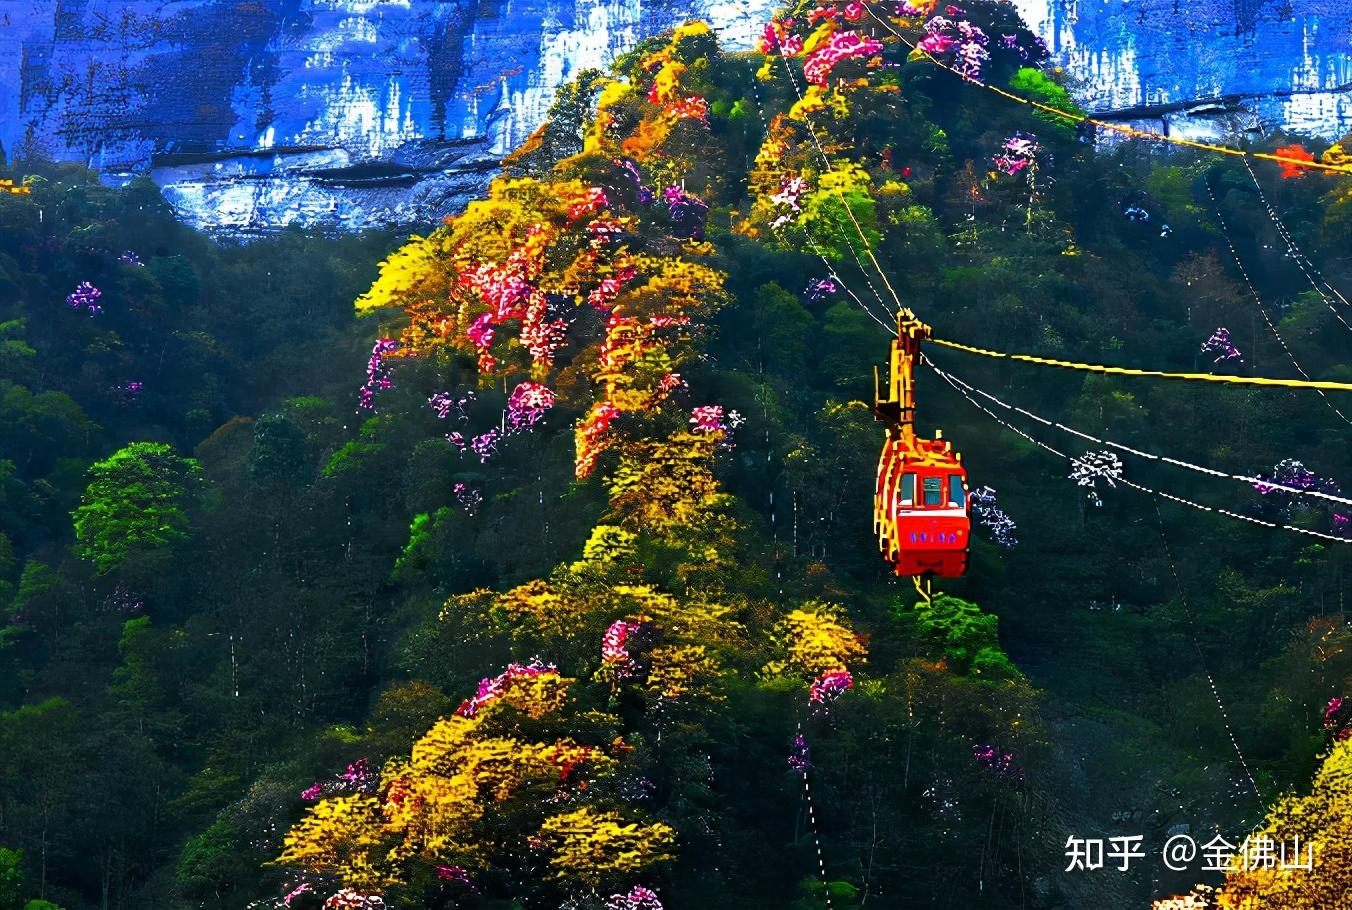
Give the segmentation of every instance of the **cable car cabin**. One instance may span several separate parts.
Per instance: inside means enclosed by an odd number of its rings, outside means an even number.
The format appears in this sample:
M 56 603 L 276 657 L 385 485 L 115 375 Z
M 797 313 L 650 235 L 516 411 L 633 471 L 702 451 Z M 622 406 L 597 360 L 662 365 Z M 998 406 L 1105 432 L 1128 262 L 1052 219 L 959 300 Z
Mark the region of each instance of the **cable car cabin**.
M 920 359 L 920 343 L 930 337 L 930 328 L 904 307 L 897 314 L 897 337 L 890 344 L 889 375 L 885 389 L 875 368 L 875 417 L 888 425 L 878 469 L 874 509 L 874 526 L 883 556 L 894 564 L 896 575 L 918 577 L 935 575 L 947 578 L 963 576 L 967 568 L 970 540 L 970 520 L 966 474 L 959 455 L 937 429 L 933 440 L 919 437 L 915 431 L 915 365 Z
M 947 439 L 928 440 L 900 433 L 889 433 L 880 457 L 875 503 L 875 526 L 882 554 L 894 564 L 897 576 L 961 577 L 967 569 L 970 540 L 970 520 L 965 469 Z

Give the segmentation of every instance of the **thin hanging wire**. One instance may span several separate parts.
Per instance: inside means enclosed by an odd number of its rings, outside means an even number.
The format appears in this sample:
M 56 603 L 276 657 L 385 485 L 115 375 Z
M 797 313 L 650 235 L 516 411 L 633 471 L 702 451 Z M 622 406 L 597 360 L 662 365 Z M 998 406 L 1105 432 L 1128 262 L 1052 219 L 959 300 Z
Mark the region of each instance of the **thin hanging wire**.
M 1286 245 L 1289 257 L 1293 260 L 1316 293 L 1344 327 L 1352 332 L 1352 327 L 1334 305 L 1329 296 L 1330 292 L 1345 305 L 1352 306 L 1342 294 L 1326 280 L 1320 272 L 1296 244 L 1294 238 L 1270 202 L 1249 162 L 1246 159 L 1243 163 L 1253 183 L 1263 205 L 1278 234 Z
M 1011 404 L 979 388 L 963 383 L 972 391 L 1000 407 L 1020 414 L 1046 426 L 1058 429 L 1091 442 L 1113 448 L 1145 459 L 1173 465 L 1207 476 L 1244 482 L 1251 486 L 1260 486 L 1295 495 L 1307 496 L 1352 507 L 1352 499 L 1318 490 L 1300 488 L 1280 483 L 1276 480 L 1222 471 L 1174 458 L 1145 451 L 1104 438 L 1097 437 L 1054 420 L 1050 420 L 1016 405 Z
M 1296 370 L 1307 383 L 1312 381 L 1291 350 L 1268 314 L 1261 298 L 1247 271 L 1230 235 L 1228 227 L 1209 181 L 1204 178 L 1204 183 L 1223 237 L 1241 276 L 1253 299 L 1256 307 L 1270 331 Z M 1352 425 L 1352 421 L 1347 418 L 1328 398 L 1320 386 L 1314 387 L 1329 408 L 1345 423 Z
M 1141 492 L 1173 501 L 1204 512 L 1217 514 L 1267 528 L 1286 530 L 1340 544 L 1352 544 L 1352 539 L 1345 538 L 1292 525 L 1287 525 L 1249 516 L 1220 507 L 1208 506 L 1189 499 L 1152 488 L 1123 477 L 1115 477 L 1113 481 Z M 976 388 L 939 368 L 926 354 L 923 361 L 938 375 L 969 402 L 1007 429 L 1039 447 L 1067 461 L 1074 461 L 1073 457 L 1036 438 L 1005 420 L 984 406 L 972 396 Z

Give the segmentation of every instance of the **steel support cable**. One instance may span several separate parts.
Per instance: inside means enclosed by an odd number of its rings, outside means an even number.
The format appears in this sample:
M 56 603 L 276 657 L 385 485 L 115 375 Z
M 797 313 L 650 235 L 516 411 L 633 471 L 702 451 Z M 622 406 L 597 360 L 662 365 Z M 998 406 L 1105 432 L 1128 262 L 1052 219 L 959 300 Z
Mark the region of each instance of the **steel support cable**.
M 902 304 L 886 273 L 877 259 L 868 240 L 841 189 L 837 184 L 835 191 L 841 205 L 859 237 L 864 252 L 878 274 L 896 307 L 900 309 Z M 835 175 L 835 170 L 824 150 L 810 121 L 806 117 L 803 121 L 811 140 L 828 172 Z M 767 58 L 778 57 L 783 64 L 787 76 L 797 98 L 801 104 L 805 99 L 786 57 L 782 54 L 772 53 Z M 851 251 L 859 265 L 866 282 L 877 299 L 886 308 L 886 303 L 874 285 L 851 243 Z
M 1262 527 L 1285 530 L 1341 544 L 1352 544 L 1352 539 L 1257 518 L 1220 507 L 1208 506 L 1183 497 L 1157 490 L 1122 477 L 1114 477 L 1113 481 L 1141 492 L 1185 505 L 1200 511 L 1222 515 Z M 925 361 L 935 373 L 970 403 L 1007 429 L 1035 445 L 1068 461 L 1074 461 L 1073 457 L 1034 437 L 999 416 L 971 396 L 976 389 L 939 368 L 927 355 Z
M 849 297 L 876 323 L 892 335 L 896 334 L 895 328 L 877 315 L 869 305 L 847 284 L 817 245 L 809 239 L 809 245 L 815 255 L 820 259 L 827 270 L 829 278 L 840 283 Z M 879 303 L 886 308 L 886 303 L 873 285 L 857 252 L 851 242 L 850 250 L 868 286 Z M 752 91 L 758 114 L 768 135 L 770 124 L 766 117 L 760 97 L 759 87 L 755 84 L 753 76 Z
M 953 379 L 985 399 L 1002 408 L 1019 414 L 1046 426 L 1055 428 L 1093 443 L 1116 449 L 1147 460 L 1168 464 L 1211 477 L 1240 481 L 1252 486 L 1260 486 L 1290 494 L 1307 496 L 1343 505 L 1352 506 L 1352 499 L 1316 490 L 1305 489 L 1258 477 L 1222 471 L 1174 458 L 1145 451 L 1107 439 L 1097 437 L 1056 421 L 1050 420 L 1016 405 L 1010 404 L 983 390 L 947 374 Z

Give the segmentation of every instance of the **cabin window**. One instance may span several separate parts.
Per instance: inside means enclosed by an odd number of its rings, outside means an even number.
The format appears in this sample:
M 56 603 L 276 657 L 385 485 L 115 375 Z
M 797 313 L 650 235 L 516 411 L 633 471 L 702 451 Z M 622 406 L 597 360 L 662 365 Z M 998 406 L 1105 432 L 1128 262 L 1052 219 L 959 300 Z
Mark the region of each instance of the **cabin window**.
M 915 500 L 915 485 L 916 475 L 913 473 L 906 473 L 901 477 L 900 498 L 901 505 L 913 505 Z
M 949 505 L 952 507 L 963 507 L 965 504 L 965 493 L 961 475 L 949 475 Z
M 924 502 L 924 506 L 943 506 L 943 478 L 939 477 L 925 477 L 923 480 Z

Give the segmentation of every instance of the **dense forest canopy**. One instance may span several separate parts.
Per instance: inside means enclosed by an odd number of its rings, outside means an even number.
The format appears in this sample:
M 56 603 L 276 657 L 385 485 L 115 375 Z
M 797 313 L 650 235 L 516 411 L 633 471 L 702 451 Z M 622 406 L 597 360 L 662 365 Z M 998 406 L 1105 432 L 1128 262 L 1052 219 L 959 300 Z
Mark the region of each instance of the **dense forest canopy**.
M 1091 374 L 931 347 L 919 378 L 919 424 L 955 440 L 971 477 L 977 532 L 969 573 L 923 598 L 879 557 L 868 518 L 881 435 L 870 397 L 898 302 L 913 309 L 945 339 L 984 349 L 1157 371 L 1351 382 L 1352 182 L 1344 145 L 1266 136 L 1246 159 L 1096 132 L 1010 4 L 976 0 L 944 9 L 842 1 L 784 10 L 754 52 L 730 53 L 698 22 L 655 39 L 560 88 L 548 122 L 509 157 L 482 199 L 412 237 L 286 232 L 242 244 L 210 240 L 178 224 L 149 180 L 114 190 L 29 148 L 5 170 L 23 191 L 0 198 L 0 910 L 175 907 L 751 908 L 1180 906 L 1345 907 L 1352 632 L 1345 614 L 1352 520 L 1348 393 Z M 1316 845 L 1313 870 L 1165 868 L 1158 849 L 1178 831 L 1239 842 L 1252 831 Z M 1150 854 L 1127 869 L 1067 870 L 1068 839 L 1138 836 Z

